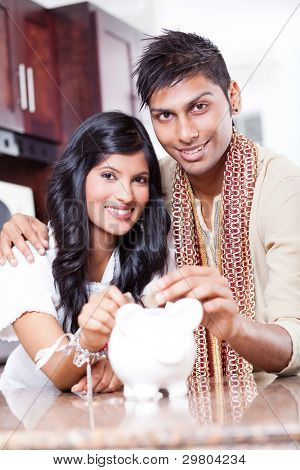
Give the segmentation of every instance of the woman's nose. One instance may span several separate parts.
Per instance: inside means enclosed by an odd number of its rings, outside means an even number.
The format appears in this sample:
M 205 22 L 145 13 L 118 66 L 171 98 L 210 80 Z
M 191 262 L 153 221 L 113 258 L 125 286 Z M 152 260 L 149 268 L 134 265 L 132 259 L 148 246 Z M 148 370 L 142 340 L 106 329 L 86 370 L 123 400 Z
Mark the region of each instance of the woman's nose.
M 119 185 L 118 189 L 115 194 L 116 199 L 122 202 L 127 204 L 133 201 L 134 199 L 134 194 L 132 190 L 131 184 L 129 184 L 119 181 Z

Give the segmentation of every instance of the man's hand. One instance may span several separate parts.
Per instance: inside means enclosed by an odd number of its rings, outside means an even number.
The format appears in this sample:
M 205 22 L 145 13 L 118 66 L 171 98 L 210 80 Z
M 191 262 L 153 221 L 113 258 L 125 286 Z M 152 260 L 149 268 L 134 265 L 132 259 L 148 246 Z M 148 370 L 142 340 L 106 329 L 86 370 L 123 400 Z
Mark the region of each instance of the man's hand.
M 240 324 L 241 318 L 238 307 L 234 299 L 226 279 L 220 275 L 219 271 L 215 268 L 195 266 L 185 266 L 164 276 L 153 285 L 153 292 L 155 292 L 155 299 L 158 305 L 162 305 L 169 301 L 174 302 L 180 298 L 189 297 L 198 299 L 202 302 L 203 308 L 203 319 L 201 323 L 204 326 L 215 336 L 230 342 L 231 338 L 235 336 Z
M 118 390 L 122 387 L 122 383 L 117 377 L 114 373 L 108 360 L 102 359 L 92 366 L 92 375 L 93 393 L 108 393 L 113 392 Z M 72 392 L 80 392 L 85 393 L 87 390 L 87 378 L 85 375 L 77 384 L 72 387 Z
M 29 240 L 32 244 L 41 255 L 45 255 L 45 251 L 48 247 L 48 230 L 46 225 L 34 217 L 17 213 L 12 216 L 12 218 L 4 224 L 0 236 L 0 265 L 4 265 L 6 260 L 8 260 L 12 266 L 16 266 L 18 263 L 13 253 L 12 248 L 14 244 L 24 256 L 28 262 L 34 262 L 34 258 L 32 253 L 25 240 Z

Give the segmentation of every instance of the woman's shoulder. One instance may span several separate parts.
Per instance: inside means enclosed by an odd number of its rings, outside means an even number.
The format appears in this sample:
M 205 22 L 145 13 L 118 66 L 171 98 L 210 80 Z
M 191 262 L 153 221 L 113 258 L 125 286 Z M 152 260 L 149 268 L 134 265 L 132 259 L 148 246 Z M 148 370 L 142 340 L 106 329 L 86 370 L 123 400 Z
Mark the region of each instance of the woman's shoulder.
M 47 313 L 57 318 L 56 301 L 57 297 L 52 270 L 52 264 L 48 257 L 48 249 L 44 256 L 40 255 L 30 242 L 26 242 L 33 253 L 34 263 L 29 263 L 18 249 L 14 247 L 13 252 L 18 262 L 17 266 L 13 267 L 7 262 L 5 265 L 0 267 L 0 283 L 1 287 L 0 306 L 0 338 L 10 341 L 13 341 L 17 339 L 12 326 L 13 322 L 25 312 L 36 312 Z

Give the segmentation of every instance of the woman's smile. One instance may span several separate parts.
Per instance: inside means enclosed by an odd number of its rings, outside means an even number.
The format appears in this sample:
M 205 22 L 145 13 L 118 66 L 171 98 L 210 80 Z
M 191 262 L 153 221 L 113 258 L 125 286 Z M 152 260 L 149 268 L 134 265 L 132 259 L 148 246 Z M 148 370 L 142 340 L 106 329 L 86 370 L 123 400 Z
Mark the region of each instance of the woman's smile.
M 133 212 L 135 208 L 133 207 L 129 207 L 125 205 L 111 204 L 107 205 L 105 205 L 105 208 L 112 217 L 121 221 L 124 220 L 130 220 L 132 216 Z

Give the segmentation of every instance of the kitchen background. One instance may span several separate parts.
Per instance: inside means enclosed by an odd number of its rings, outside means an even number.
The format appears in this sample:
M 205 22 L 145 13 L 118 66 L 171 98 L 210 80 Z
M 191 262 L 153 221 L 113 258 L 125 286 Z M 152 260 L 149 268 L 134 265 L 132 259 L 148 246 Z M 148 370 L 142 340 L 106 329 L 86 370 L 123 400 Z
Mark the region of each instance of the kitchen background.
M 237 122 L 239 128 L 255 140 L 284 154 L 300 166 L 300 141 L 299 137 L 300 109 L 300 3 L 296 0 L 253 0 L 249 1 L 233 0 L 132 0 L 97 0 L 90 2 L 82 2 L 51 0 L 0 0 L 0 228 L 13 212 L 33 213 L 45 221 L 44 200 L 47 176 L 51 173 L 51 165 L 61 152 L 72 133 L 82 120 L 95 112 L 117 109 L 140 117 L 148 128 L 160 158 L 165 154 L 153 135 L 147 110 L 140 111 L 131 74 L 133 66 L 143 47 L 141 39 L 147 35 L 159 34 L 162 28 L 179 29 L 208 37 L 218 45 L 225 58 L 232 78 L 236 79 L 242 88 L 243 112 Z M 10 348 L 0 343 L 0 361 L 6 358 Z

